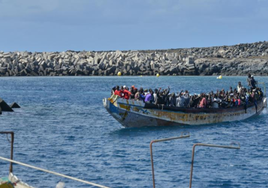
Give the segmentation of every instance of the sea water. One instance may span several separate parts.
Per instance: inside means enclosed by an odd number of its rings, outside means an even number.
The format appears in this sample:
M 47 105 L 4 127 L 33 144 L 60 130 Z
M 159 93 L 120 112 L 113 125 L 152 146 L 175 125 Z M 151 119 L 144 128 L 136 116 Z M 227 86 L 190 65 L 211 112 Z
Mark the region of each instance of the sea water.
M 182 132 L 191 134 L 189 138 L 153 144 L 155 167 L 156 187 L 166 188 L 175 187 L 189 187 L 192 147 L 196 143 L 202 143 L 222 145 L 228 145 L 232 142 L 239 142 L 242 148 L 237 150 L 201 147 L 196 148 L 192 187 L 211 187 L 215 188 L 240 187 L 268 187 L 268 115 L 266 111 L 257 117 L 242 121 L 199 126 L 179 126 L 132 128 L 124 128 L 110 115 L 106 111 L 102 105 L 102 99 L 110 96 L 111 87 L 125 85 L 129 87 L 133 85 L 138 88 L 171 88 L 171 93 L 187 89 L 191 94 L 214 91 L 222 89 L 228 90 L 231 85 L 234 89 L 240 80 L 243 86 L 247 86 L 246 77 L 224 77 L 220 79 L 213 77 L 154 77 L 135 77 L 0 77 L 0 97 L 8 103 L 16 102 L 22 107 L 11 112 L 4 112 L 0 117 L 0 131 L 15 131 L 14 159 L 25 163 L 114 188 L 147 188 L 152 187 L 152 177 L 149 145 L 151 140 L 180 136 Z M 88 185 L 42 172 L 18 165 L 14 165 L 13 170 L 16 175 L 25 182 L 35 187 L 55 187 L 58 182 L 64 182 L 66 187 L 89 187 Z M 10 144 L 5 135 L 0 135 L 0 156 L 10 158 Z M 0 177 L 8 175 L 8 162 L 0 161 Z M 256 77 L 257 82 L 267 82 L 267 77 Z

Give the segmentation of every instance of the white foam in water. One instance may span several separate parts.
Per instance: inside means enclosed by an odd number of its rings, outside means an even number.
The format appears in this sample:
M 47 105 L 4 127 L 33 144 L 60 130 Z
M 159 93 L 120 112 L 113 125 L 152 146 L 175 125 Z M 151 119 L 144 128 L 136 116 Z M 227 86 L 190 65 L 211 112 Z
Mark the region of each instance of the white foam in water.
M 64 184 L 65 186 L 64 182 L 59 182 L 56 186 L 56 188 L 64 188 Z

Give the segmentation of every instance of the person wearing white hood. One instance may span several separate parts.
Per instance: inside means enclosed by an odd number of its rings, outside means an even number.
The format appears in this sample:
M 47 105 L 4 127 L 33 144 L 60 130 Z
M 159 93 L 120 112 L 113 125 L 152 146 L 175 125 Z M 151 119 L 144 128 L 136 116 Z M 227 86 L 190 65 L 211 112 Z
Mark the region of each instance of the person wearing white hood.
M 185 99 L 184 95 L 183 97 L 183 92 L 182 90 L 177 98 L 176 103 L 177 108 L 178 107 L 184 107 Z

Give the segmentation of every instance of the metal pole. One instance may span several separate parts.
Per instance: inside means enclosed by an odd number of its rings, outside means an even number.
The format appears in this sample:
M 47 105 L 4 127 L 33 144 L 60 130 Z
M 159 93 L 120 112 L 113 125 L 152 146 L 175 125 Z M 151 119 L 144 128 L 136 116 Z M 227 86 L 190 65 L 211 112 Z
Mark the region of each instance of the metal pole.
M 13 160 L 13 152 L 14 138 L 14 132 L 0 132 L 0 134 L 11 134 L 11 150 L 10 159 Z M 9 171 L 11 174 L 13 171 L 13 164 L 14 163 L 10 162 L 10 166 Z
M 152 174 L 153 184 L 153 188 L 155 188 L 155 181 L 154 168 L 153 155 L 153 151 L 152 147 L 153 143 L 160 142 L 162 142 L 172 140 L 186 138 L 190 137 L 190 135 L 181 135 L 180 137 L 164 138 L 165 139 L 152 140 L 150 143 L 150 150 L 151 158 Z
M 11 150 L 10 159 L 13 160 L 13 152 L 14 138 L 14 132 L 11 132 Z M 13 164 L 14 163 L 10 162 L 10 170 L 9 170 L 11 174 L 13 171 Z
M 237 143 L 238 146 L 237 147 L 235 146 L 226 146 L 218 145 L 208 144 L 198 143 L 193 145 L 192 154 L 192 161 L 191 166 L 190 179 L 190 183 L 189 188 L 193 187 L 192 186 L 192 181 L 193 171 L 194 157 L 195 147 L 198 146 L 214 147 L 220 148 L 231 149 L 240 149 L 240 145 L 241 144 Z M 231 143 L 231 145 L 234 144 L 236 143 Z

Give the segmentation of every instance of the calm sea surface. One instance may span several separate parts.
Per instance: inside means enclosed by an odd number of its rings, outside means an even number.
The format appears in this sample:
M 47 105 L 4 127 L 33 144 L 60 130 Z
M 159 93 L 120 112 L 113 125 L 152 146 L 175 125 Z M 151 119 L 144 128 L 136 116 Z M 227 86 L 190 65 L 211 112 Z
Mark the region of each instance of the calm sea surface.
M 151 140 L 179 136 L 184 132 L 190 132 L 190 138 L 154 144 L 154 151 L 156 187 L 160 188 L 183 187 L 189 187 L 189 180 L 191 160 L 191 151 L 194 143 L 205 143 L 223 145 L 228 145 L 232 142 L 238 142 L 242 145 L 240 150 L 199 147 L 196 148 L 193 182 L 193 187 L 231 188 L 236 187 L 242 188 L 263 187 L 268 187 L 268 116 L 266 109 L 260 116 L 240 122 L 225 123 L 201 126 L 183 126 L 144 128 L 124 128 L 106 112 L 102 105 L 102 98 L 109 97 L 111 88 L 116 85 L 123 85 L 150 88 L 160 87 L 164 88 L 171 87 L 171 92 L 178 92 L 186 89 L 193 93 L 215 91 L 219 89 L 227 89 L 231 86 L 236 87 L 238 80 L 246 86 L 246 77 L 224 77 L 220 81 L 213 77 L 65 77 L 6 77 L 0 79 L 0 97 L 8 103 L 17 102 L 21 107 L 12 113 L 4 112 L 0 117 L 0 131 L 15 131 L 14 159 L 29 164 L 114 188 L 147 188 L 152 187 L 152 180 L 149 144 Z M 14 173 L 22 180 L 35 187 L 55 187 L 59 181 L 65 182 L 65 187 L 90 187 L 84 184 L 17 165 L 14 165 Z M 0 156 L 9 158 L 9 143 L 4 135 L 0 136 Z M 8 175 L 8 163 L 0 161 L 1 177 Z M 255 77 L 260 82 L 268 82 L 267 77 Z

